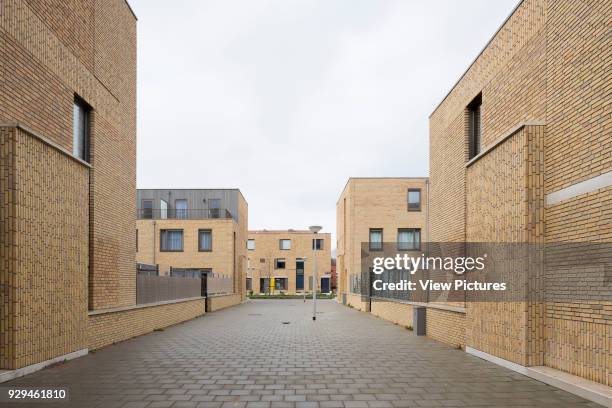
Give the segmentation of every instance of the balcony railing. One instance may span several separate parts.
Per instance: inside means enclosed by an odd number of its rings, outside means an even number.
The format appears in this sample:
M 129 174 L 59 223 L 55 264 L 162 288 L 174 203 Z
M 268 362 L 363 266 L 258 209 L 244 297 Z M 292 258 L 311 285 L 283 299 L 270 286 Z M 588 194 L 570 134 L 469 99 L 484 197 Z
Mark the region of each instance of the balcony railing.
M 137 209 L 137 218 L 140 219 L 228 219 L 232 218 L 232 214 L 226 209 L 168 209 L 164 210 L 160 209 L 141 209 Z

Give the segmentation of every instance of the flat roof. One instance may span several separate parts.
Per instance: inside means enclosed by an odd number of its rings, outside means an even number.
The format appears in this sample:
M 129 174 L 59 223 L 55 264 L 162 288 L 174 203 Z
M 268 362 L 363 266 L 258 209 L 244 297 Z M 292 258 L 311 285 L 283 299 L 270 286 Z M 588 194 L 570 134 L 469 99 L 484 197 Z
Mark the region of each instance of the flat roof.
M 429 177 L 349 177 L 344 187 L 341 192 L 340 197 L 343 194 L 351 180 L 425 180 L 429 180 Z M 337 203 L 339 202 L 339 198 L 338 197 Z
M 163 190 L 173 190 L 206 191 L 238 191 L 238 192 L 242 197 L 247 205 L 248 207 L 248 202 L 243 194 L 239 188 L 137 188 L 137 191 L 152 190 L 162 191 Z

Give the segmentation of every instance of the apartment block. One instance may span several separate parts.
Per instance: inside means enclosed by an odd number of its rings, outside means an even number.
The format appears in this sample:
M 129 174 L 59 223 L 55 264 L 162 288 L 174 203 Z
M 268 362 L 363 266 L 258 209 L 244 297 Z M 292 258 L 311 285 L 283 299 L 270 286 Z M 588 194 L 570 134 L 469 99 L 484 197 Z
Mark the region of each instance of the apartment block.
M 428 178 L 410 178 L 350 178 L 346 184 L 336 205 L 337 233 L 337 247 L 338 301 L 364 311 L 370 311 L 395 322 L 404 321 L 401 317 L 396 318 L 389 310 L 397 309 L 399 314 L 404 313 L 411 322 L 412 317 L 410 304 L 406 302 L 367 298 L 362 291 L 362 251 L 364 247 L 371 251 L 383 251 L 383 245 L 394 245 L 393 250 L 413 252 L 419 256 L 422 245 L 427 239 L 427 214 Z
M 530 267 L 524 286 L 524 301 L 498 302 L 467 302 L 452 310 L 427 308 L 427 331 L 429 336 L 448 343 L 465 345 L 467 351 L 519 369 L 556 370 L 610 386 L 612 381 L 612 280 L 609 273 L 612 256 L 609 245 L 612 240 L 612 128 L 610 89 L 612 81 L 609 23 L 612 17 L 609 1 L 525 0 L 520 3 L 430 116 L 430 238 L 438 242 L 503 242 L 536 245 L 543 249 L 542 262 Z M 555 249 L 572 247 L 583 249 L 558 259 Z
M 314 259 L 316 258 L 317 277 L 316 282 L 316 290 L 325 293 L 331 292 L 331 233 L 313 233 L 308 230 L 289 230 L 267 230 L 249 231 L 248 238 L 248 271 L 247 282 L 248 290 L 254 293 L 291 294 L 312 292 L 313 286 Z
M 240 303 L 246 297 L 246 288 L 248 205 L 239 189 L 139 189 L 137 193 L 136 252 L 136 261 L 144 264 L 157 265 L 160 275 L 185 276 L 203 276 L 227 279 L 230 283 L 230 288 L 219 288 L 225 297 L 230 296 L 232 300 L 215 299 L 215 302 L 230 305 Z
M 102 2 L 10 0 L 0 2 L 0 137 L 0 305 L 0 381 L 54 362 L 82 355 L 95 348 L 202 314 L 204 301 L 199 299 L 165 305 L 137 305 L 134 231 L 136 206 L 136 17 L 125 0 L 110 0 Z M 133 320 L 140 312 L 138 324 Z

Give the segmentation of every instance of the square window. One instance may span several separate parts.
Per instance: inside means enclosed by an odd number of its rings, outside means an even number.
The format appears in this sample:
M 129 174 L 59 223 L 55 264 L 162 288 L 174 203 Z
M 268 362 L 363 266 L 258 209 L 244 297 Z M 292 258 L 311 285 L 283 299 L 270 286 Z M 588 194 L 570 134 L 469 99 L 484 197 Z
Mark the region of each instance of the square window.
M 285 258 L 276 258 L 275 261 L 275 269 L 285 269 L 286 267 L 286 263 Z
M 289 239 L 280 239 L 279 242 L 279 246 L 280 250 L 290 250 L 291 248 L 291 240 Z
M 398 229 L 397 243 L 397 247 L 399 251 L 412 250 L 419 250 L 421 245 L 421 241 L 420 237 L 421 233 L 421 230 L 416 228 L 405 228 L 403 229 Z
M 316 238 L 318 239 L 313 239 L 312 243 L 313 247 L 313 249 L 318 250 L 323 250 L 324 248 L 324 241 L 325 240 L 321 239 Z
M 183 230 L 160 230 L 160 251 L 167 252 L 179 251 L 183 251 Z

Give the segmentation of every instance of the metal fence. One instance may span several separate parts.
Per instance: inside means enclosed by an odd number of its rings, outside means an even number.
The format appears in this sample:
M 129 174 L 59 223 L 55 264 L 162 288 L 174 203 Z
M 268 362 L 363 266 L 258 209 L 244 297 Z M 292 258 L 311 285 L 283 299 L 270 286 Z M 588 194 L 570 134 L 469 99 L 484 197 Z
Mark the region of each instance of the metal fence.
M 162 209 L 140 208 L 137 211 L 137 218 L 140 219 L 229 219 L 233 217 L 230 211 L 224 208 L 212 209 Z
M 137 304 L 141 304 L 197 297 L 202 296 L 202 280 L 199 278 L 191 278 L 167 276 L 150 276 L 141 274 L 137 274 L 136 281 L 136 290 Z
M 207 295 L 222 294 L 233 293 L 233 282 L 230 276 L 220 274 L 216 273 L 209 273 L 207 277 Z
M 159 274 L 159 265 L 146 264 L 142 263 L 137 263 L 136 266 L 138 275 L 158 276 Z

